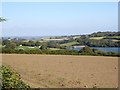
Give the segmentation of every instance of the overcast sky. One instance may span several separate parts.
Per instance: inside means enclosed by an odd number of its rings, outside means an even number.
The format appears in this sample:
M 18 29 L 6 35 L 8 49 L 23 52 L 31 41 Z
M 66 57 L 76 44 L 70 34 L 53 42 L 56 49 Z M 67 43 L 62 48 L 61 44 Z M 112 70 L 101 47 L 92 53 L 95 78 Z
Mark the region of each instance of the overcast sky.
M 48 3 L 36 2 L 37 3 L 33 2 L 11 2 L 9 3 L 7 2 L 2 4 L 2 13 L 0 13 L 0 16 L 5 16 L 3 17 L 7 18 L 7 22 L 4 22 L 2 32 L 3 30 L 3 36 L 49 36 L 66 35 L 85 34 L 91 33 L 99 31 L 117 31 L 118 29 L 118 3 L 113 2 L 109 3 L 111 2 L 95 2 L 75 2 L 62 2 L 64 3 L 56 2 L 58 3 L 52 2 Z

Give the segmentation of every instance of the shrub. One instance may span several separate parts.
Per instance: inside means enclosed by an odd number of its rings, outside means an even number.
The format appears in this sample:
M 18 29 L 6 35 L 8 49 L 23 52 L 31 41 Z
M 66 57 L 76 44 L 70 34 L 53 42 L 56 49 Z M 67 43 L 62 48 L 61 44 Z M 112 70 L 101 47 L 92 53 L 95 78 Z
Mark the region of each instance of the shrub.
M 26 84 L 20 79 L 20 75 L 16 73 L 11 71 L 8 67 L 2 66 L 1 68 L 0 66 L 0 71 L 2 75 L 2 79 L 1 77 L 2 83 L 2 89 L 7 88 L 20 88 L 25 89 L 26 88 L 30 88 L 30 86 Z
M 83 54 L 93 54 L 93 52 L 94 54 L 93 49 L 89 48 L 91 47 L 85 46 L 87 47 L 83 47 L 79 52 Z

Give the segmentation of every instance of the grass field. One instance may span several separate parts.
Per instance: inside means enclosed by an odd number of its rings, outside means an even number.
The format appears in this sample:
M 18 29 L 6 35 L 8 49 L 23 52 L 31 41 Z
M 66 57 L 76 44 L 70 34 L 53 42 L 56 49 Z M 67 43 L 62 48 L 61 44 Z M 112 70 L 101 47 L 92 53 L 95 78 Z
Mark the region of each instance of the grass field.
M 48 48 L 51 50 L 61 50 L 63 49 L 55 48 Z
M 115 42 L 120 42 L 120 40 L 111 40 Z
M 74 41 L 75 42 L 64 43 L 66 44 L 61 44 L 61 46 L 71 46 L 76 44 L 80 44 L 79 43 Z
M 52 88 L 59 87 L 65 88 L 66 87 L 73 88 L 71 87 L 82 88 L 89 87 L 87 88 L 94 87 L 113 88 L 117 87 L 118 83 L 118 58 L 116 57 L 112 57 L 94 56 L 78 56 L 60 55 L 33 55 L 23 54 L 25 55 L 17 54 L 3 54 L 2 57 L 2 61 L 3 65 L 6 65 L 10 67 L 20 74 L 23 81 L 28 84 L 32 87 L 39 87 L 43 88 L 48 87 Z
M 105 38 L 103 37 L 92 37 L 89 39 L 99 40 Z
M 27 50 L 38 50 L 40 48 L 36 47 L 24 46 L 17 46 L 16 49 L 20 49 Z
M 110 38 L 116 38 L 116 39 L 120 38 L 120 36 L 110 36 Z
M 0 44 L 0 48 L 2 48 L 2 44 Z

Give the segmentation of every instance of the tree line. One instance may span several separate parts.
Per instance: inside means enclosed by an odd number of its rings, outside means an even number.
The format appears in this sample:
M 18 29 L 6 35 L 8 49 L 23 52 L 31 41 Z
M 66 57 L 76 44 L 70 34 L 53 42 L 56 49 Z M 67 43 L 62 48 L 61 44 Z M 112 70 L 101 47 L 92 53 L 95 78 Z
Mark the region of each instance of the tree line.
M 113 52 L 107 52 L 95 49 L 91 48 L 87 46 L 83 48 L 79 51 L 75 50 L 64 50 L 66 49 L 58 50 L 52 50 L 48 49 L 43 46 L 41 48 L 36 50 L 36 49 L 31 50 L 31 49 L 26 50 L 20 49 L 16 49 L 6 48 L 2 48 L 2 49 L 1 51 L 0 49 L 1 53 L 5 53 L 14 54 L 12 53 L 19 54 L 45 54 L 60 55 L 86 55 L 101 56 L 115 56 L 119 57 L 120 55 L 120 54 Z
M 115 42 L 111 40 L 113 39 L 106 39 L 94 40 L 87 37 L 82 36 L 81 38 L 77 38 L 76 41 L 79 42 L 79 45 L 86 45 L 90 47 L 120 47 L 120 42 Z

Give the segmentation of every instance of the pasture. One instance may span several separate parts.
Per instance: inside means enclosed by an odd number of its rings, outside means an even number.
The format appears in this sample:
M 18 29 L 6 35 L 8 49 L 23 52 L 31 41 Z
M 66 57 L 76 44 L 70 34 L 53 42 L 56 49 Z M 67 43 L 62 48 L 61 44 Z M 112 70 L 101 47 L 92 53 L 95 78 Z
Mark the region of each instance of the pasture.
M 89 39 L 99 40 L 105 38 L 103 37 L 92 37 Z

